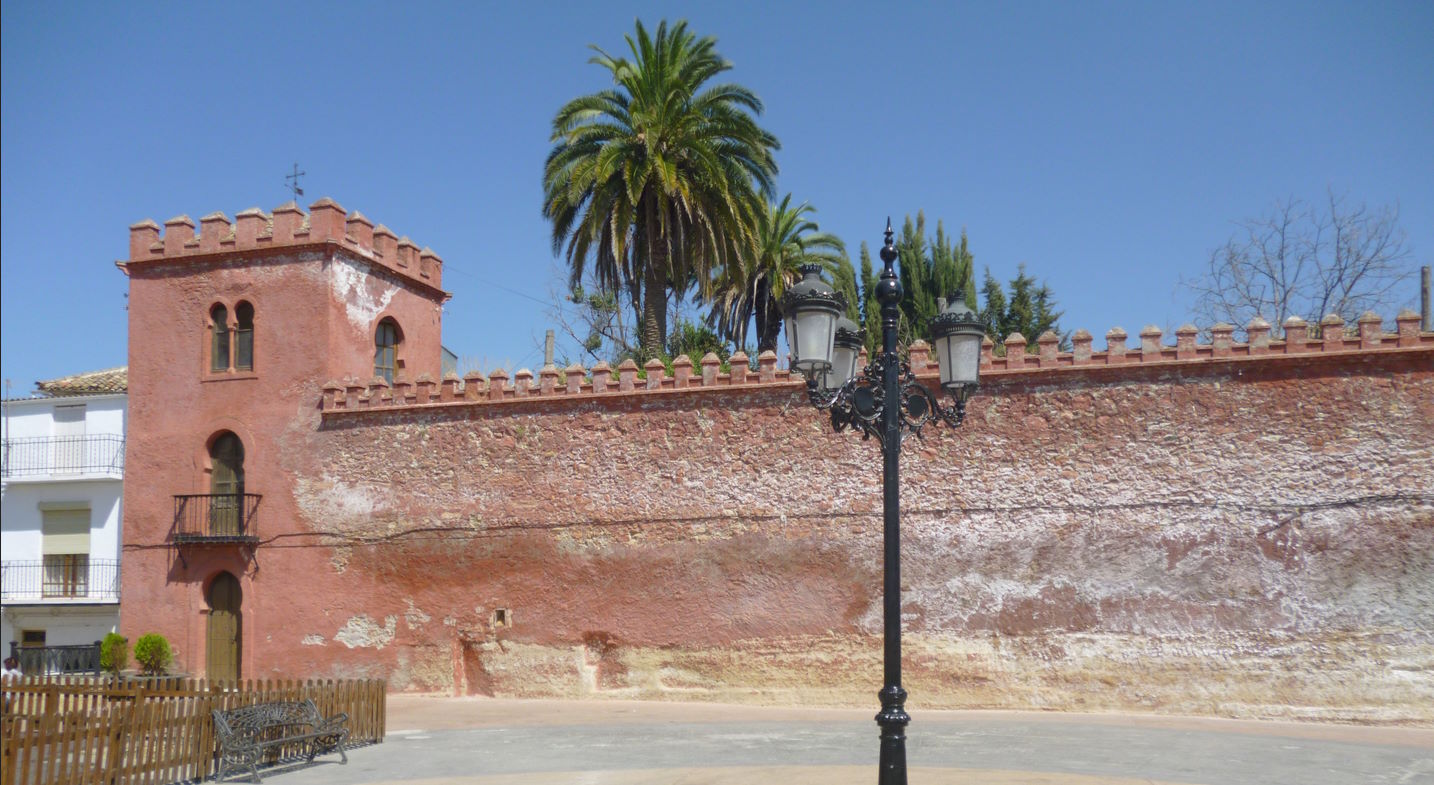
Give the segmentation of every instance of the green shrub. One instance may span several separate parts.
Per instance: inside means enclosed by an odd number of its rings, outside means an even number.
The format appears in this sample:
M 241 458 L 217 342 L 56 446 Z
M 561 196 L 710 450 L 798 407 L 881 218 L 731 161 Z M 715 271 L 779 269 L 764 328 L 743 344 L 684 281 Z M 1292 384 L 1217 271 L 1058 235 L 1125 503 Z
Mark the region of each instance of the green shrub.
M 139 637 L 134 646 L 134 656 L 146 675 L 162 675 L 172 661 L 172 652 L 169 643 L 165 637 L 157 633 L 148 633 Z
M 117 674 L 128 666 L 128 638 L 114 632 L 106 634 L 101 644 L 100 653 L 100 667 L 105 671 L 112 674 Z

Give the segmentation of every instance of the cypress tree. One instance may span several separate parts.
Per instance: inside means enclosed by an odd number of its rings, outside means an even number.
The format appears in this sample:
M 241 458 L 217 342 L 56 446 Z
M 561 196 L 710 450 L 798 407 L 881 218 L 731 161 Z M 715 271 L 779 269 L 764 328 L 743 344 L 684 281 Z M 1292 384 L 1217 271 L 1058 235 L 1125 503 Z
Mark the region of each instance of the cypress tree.
M 863 241 L 860 247 L 861 299 L 862 306 L 861 317 L 858 322 L 864 328 L 866 347 L 869 355 L 874 357 L 881 347 L 881 330 L 880 305 L 875 296 L 875 289 L 879 279 L 873 268 L 872 260 L 867 243 Z
M 1027 274 L 1024 264 L 1018 266 L 1018 274 L 1009 284 L 1009 296 L 987 268 L 982 292 L 986 302 L 981 314 L 987 325 L 989 335 L 999 348 L 1008 336 L 1018 332 L 1027 339 L 1027 352 L 1035 352 L 1038 348 L 1037 339 L 1047 331 L 1055 331 L 1060 337 L 1060 349 L 1069 350 L 1069 336 L 1061 332 L 1058 325 L 1062 312 L 1055 310 L 1055 300 L 1048 286 Z
M 833 273 L 833 281 L 834 289 L 844 297 L 846 304 L 845 317 L 860 325 L 861 321 L 861 312 L 856 273 L 844 249 Z

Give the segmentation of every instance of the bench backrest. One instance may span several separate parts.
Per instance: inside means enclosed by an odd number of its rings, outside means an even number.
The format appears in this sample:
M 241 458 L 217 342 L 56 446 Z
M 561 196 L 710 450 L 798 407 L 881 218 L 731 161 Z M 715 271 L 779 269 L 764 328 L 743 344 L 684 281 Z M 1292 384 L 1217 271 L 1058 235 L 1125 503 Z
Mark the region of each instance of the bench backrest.
M 272 729 L 287 726 L 306 726 L 310 729 L 320 724 L 322 720 L 314 703 L 310 698 L 300 702 L 277 702 L 259 703 L 230 710 L 213 712 L 216 732 L 221 739 L 252 738 L 261 736 Z

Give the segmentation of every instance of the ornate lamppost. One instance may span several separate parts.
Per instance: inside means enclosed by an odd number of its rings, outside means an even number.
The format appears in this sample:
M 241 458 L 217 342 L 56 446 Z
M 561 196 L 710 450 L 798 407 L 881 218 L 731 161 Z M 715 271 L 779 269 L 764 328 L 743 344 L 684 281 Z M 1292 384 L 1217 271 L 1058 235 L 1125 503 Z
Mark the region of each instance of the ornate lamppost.
M 880 255 L 885 265 L 876 290 L 882 321 L 882 350 L 859 375 L 855 369 L 863 338 L 856 325 L 840 316 L 845 309 L 844 297 L 820 279 L 818 265 L 803 266 L 803 278 L 782 299 L 793 369 L 805 377 L 810 400 L 817 409 L 829 411 L 834 431 L 853 429 L 866 438 L 877 436 L 883 453 L 883 566 L 884 685 L 878 694 L 882 708 L 875 718 L 881 729 L 879 785 L 906 785 L 905 727 L 911 719 L 903 707 L 907 694 L 901 685 L 901 628 L 899 518 L 899 456 L 903 437 L 936 420 L 957 428 L 964 419 L 966 401 L 977 387 L 980 353 L 986 327 L 956 293 L 931 323 L 940 374 L 940 386 L 952 397 L 952 404 L 945 407 L 931 390 L 917 381 L 908 364 L 896 353 L 902 291 L 894 266 L 897 256 L 889 218 Z

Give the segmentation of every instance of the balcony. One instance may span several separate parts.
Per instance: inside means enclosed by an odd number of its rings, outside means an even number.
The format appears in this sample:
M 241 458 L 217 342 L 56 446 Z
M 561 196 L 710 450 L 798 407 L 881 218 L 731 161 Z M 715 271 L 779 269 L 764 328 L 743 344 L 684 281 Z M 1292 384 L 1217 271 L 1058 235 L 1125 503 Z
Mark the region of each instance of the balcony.
M 34 603 L 45 604 L 115 603 L 119 601 L 119 561 L 114 559 L 91 559 L 83 555 L 49 555 L 42 561 L 6 561 L 0 564 L 0 599 L 7 604 Z
M 11 640 L 9 655 L 17 660 L 22 674 L 28 676 L 51 675 L 62 675 L 82 673 L 99 674 L 101 642 L 97 641 L 91 644 L 60 646 L 21 646 Z
M 5 480 L 66 478 L 103 476 L 119 478 L 123 475 L 125 438 L 117 434 L 61 437 L 29 437 L 3 440 L 3 463 L 0 467 L 0 473 Z
M 204 494 L 174 495 L 175 509 L 171 540 L 176 544 L 224 543 L 258 543 L 256 514 L 262 495 L 246 494 Z

